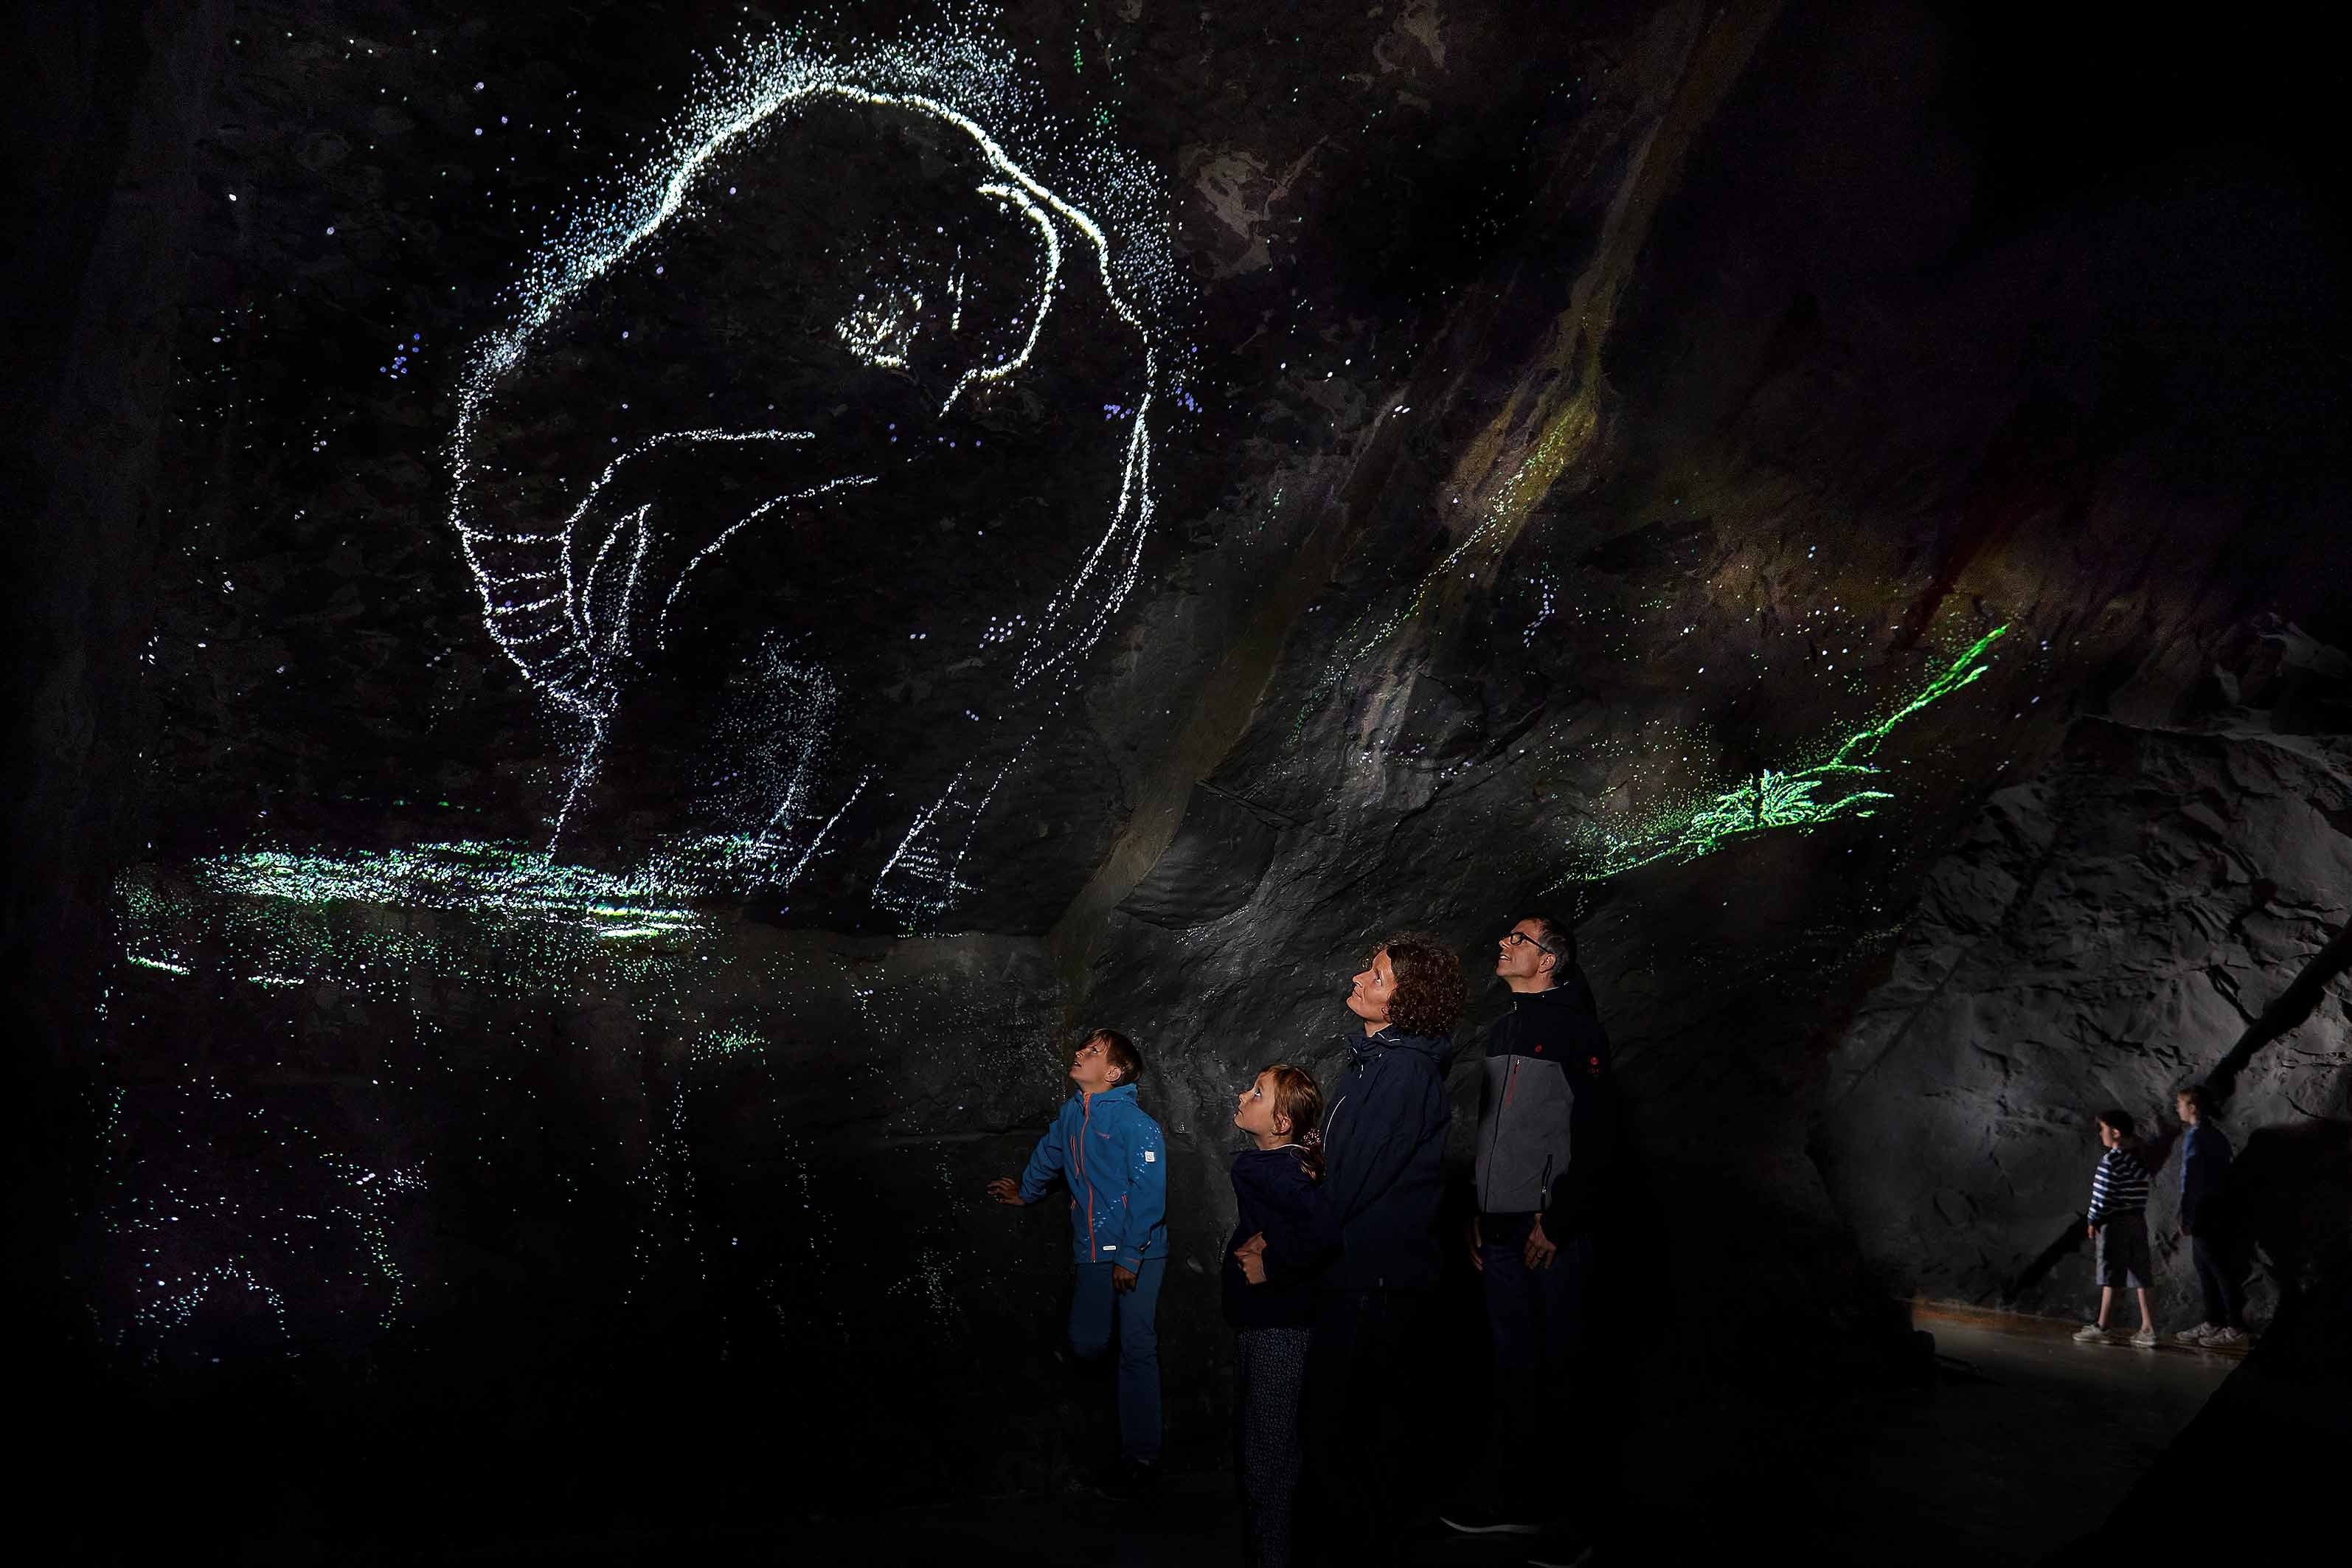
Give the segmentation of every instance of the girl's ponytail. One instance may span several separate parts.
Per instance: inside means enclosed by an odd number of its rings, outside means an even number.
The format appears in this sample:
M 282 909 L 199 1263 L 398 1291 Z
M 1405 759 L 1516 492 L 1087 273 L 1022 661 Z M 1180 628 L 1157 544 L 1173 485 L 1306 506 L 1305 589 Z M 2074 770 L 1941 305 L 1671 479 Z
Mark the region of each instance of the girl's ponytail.
M 1264 1068 L 1259 1076 L 1271 1079 L 1276 1117 L 1289 1123 L 1291 1140 L 1303 1150 L 1305 1166 L 1311 1180 L 1321 1181 L 1325 1167 L 1318 1125 L 1323 1113 L 1323 1098 L 1311 1075 L 1302 1068 L 1287 1063 L 1277 1063 Z

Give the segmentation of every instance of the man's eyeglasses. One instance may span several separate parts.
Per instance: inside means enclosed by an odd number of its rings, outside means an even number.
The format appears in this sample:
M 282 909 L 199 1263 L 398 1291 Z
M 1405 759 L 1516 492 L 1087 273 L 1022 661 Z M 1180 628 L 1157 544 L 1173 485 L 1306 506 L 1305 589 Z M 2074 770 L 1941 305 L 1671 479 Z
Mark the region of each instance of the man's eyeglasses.
M 1540 952 L 1556 956 L 1553 950 L 1544 943 L 1524 933 L 1514 931 L 1505 934 L 1499 941 L 1505 947 L 1513 947 L 1522 944 L 1535 948 Z

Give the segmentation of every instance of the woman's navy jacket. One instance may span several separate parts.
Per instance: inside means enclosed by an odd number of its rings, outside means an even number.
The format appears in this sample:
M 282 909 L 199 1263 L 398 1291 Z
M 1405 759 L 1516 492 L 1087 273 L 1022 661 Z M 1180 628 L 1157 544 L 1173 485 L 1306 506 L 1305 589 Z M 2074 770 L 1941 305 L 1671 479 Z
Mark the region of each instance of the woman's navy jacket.
M 1405 1035 L 1391 1027 L 1345 1041 L 1351 1058 L 1328 1094 L 1331 1106 L 1324 1122 L 1326 1175 L 1322 1185 L 1328 1226 L 1336 1230 L 1339 1253 L 1318 1278 L 1318 1289 L 1351 1290 L 1428 1289 L 1438 1282 L 1440 1256 L 1435 1234 L 1451 1107 L 1444 1080 L 1454 1055 L 1452 1041 Z

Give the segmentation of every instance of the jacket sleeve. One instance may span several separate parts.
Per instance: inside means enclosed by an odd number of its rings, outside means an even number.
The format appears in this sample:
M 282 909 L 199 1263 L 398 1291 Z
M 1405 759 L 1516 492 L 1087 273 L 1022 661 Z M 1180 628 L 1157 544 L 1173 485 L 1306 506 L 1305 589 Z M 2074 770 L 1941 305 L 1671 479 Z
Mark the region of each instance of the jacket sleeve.
M 1442 1122 L 1446 1113 L 1444 1082 L 1433 1069 L 1395 1071 L 1398 1053 L 1392 1053 L 1381 1064 L 1391 1070 L 1364 1075 L 1370 1079 L 1347 1107 L 1349 1114 L 1344 1142 L 1337 1151 L 1327 1149 L 1328 1172 L 1324 1184 L 1328 1231 L 1334 1237 L 1383 1194 L 1406 1168 L 1433 1115 Z
M 1598 1221 L 1609 1175 L 1617 1156 L 1620 1135 L 1620 1111 L 1606 1038 L 1595 1019 L 1585 1038 L 1576 1044 L 1584 1064 L 1570 1074 L 1571 1090 L 1570 1157 L 1567 1170 L 1553 1183 L 1543 1221 L 1547 1236 L 1558 1241 L 1591 1230 Z
M 1127 1189 L 1118 1207 L 1119 1227 L 1113 1261 L 1132 1272 L 1139 1269 L 1145 1255 L 1165 1234 L 1166 1164 L 1164 1140 L 1157 1121 L 1139 1113 L 1126 1120 L 1120 1141 L 1121 1168 Z
M 1618 1123 L 1612 1087 L 1596 1082 L 1580 1086 L 1570 1112 L 1571 1143 L 1569 1168 L 1553 1184 L 1543 1222 L 1548 1236 L 1557 1241 L 1591 1230 L 1599 1219 L 1601 1197 L 1609 1170 L 1617 1156 Z
M 1061 1136 L 1061 1116 L 1057 1114 L 1034 1149 L 1020 1181 L 1019 1194 L 1024 1204 L 1036 1203 L 1057 1178 L 1066 1180 Z
M 2193 1234 L 2196 1211 L 2202 1197 L 2206 1175 L 2200 1160 L 2201 1127 L 2190 1128 L 2182 1140 L 2179 1221 L 2182 1230 Z
M 2184 1138 L 2181 1196 L 2179 1215 L 2182 1229 L 2194 1236 L 2200 1216 L 2221 1186 L 2232 1154 L 2225 1135 L 2200 1123 Z

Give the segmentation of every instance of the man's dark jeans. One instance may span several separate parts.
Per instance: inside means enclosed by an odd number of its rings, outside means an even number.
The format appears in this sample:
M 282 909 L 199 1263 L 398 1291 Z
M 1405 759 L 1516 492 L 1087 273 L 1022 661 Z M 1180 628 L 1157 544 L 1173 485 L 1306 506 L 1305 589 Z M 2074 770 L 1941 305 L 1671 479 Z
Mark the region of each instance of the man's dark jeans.
M 2191 1234 L 2191 1257 L 2204 1298 L 2204 1321 L 2217 1327 L 2243 1329 L 2244 1293 L 2241 1280 L 2243 1275 L 2234 1250 L 2220 1238 L 2201 1234 Z
M 1572 1446 L 1565 1440 L 1571 1428 L 1589 1433 L 1609 1424 L 1596 1418 L 1588 1392 L 1575 1386 L 1585 1363 L 1594 1249 L 1591 1236 L 1569 1237 L 1546 1268 L 1529 1268 L 1524 1259 L 1525 1244 L 1533 1224 L 1533 1215 L 1488 1215 L 1482 1218 L 1480 1255 L 1493 1354 L 1493 1405 L 1501 1495 L 1493 1500 L 1506 1512 L 1530 1511 L 1533 1518 L 1552 1514 L 1573 1500 L 1557 1496 Z M 1580 1471 L 1598 1456 L 1586 1455 Z
M 1411 1458 L 1426 1466 L 1427 1435 L 1408 1431 L 1409 1417 L 1423 1404 L 1419 1334 L 1426 1292 L 1412 1290 L 1318 1290 L 1304 1391 L 1307 1472 L 1295 1555 L 1299 1563 L 1357 1565 L 1397 1561 L 1416 1503 L 1431 1502 L 1425 1468 L 1421 1478 L 1408 1479 L 1402 1467 Z

